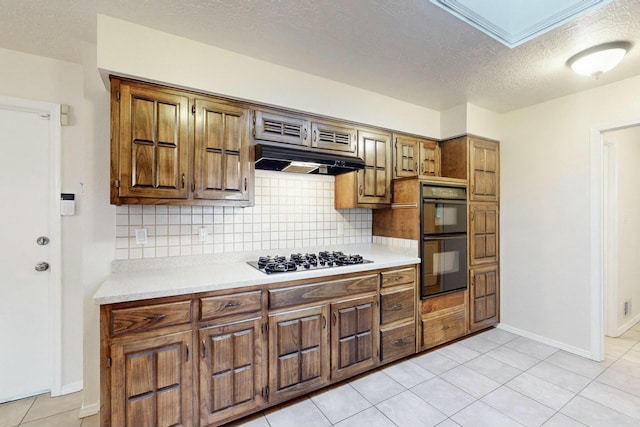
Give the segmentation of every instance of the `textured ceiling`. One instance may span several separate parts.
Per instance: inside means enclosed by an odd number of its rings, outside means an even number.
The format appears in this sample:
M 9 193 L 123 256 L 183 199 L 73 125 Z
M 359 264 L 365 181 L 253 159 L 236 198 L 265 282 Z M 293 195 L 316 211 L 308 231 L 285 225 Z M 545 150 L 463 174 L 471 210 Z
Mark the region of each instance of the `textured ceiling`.
M 0 15 L 0 47 L 81 63 L 82 41 L 95 43 L 96 13 L 101 13 L 358 87 L 437 110 L 444 110 L 466 102 L 497 112 L 505 112 L 640 74 L 640 0 L 617 0 L 513 49 L 508 48 L 425 0 L 181 0 L 2 0 Z M 576 53 L 591 46 L 616 40 L 628 40 L 635 45 L 619 67 L 597 79 L 576 76 L 565 64 L 567 59 Z

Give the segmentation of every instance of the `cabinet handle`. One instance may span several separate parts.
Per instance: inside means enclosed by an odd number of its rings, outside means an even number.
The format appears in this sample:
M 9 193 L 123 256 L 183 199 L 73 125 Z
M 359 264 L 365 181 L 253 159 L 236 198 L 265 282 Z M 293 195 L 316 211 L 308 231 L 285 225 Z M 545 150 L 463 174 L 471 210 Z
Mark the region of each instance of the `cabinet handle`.
M 248 185 L 248 180 L 245 176 L 244 183 L 244 191 L 247 191 Z
M 145 317 L 144 320 L 151 322 L 156 322 L 161 320 L 165 318 L 166 316 L 166 314 L 159 314 L 153 316 Z
M 421 166 L 421 170 L 423 174 L 425 171 L 425 166 L 424 161 Z
M 363 187 L 361 184 L 359 187 L 359 195 L 362 196 L 363 194 Z
M 335 311 L 333 314 L 333 325 L 335 326 L 337 323 L 337 314 Z
M 403 304 L 397 304 L 393 306 L 389 309 L 393 311 L 398 311 L 402 309 L 403 308 Z
M 205 359 L 206 357 L 206 345 L 204 340 L 202 340 L 202 358 Z
M 186 344 L 186 362 L 190 361 L 189 360 L 189 346 L 190 345 Z
M 471 194 L 474 194 L 475 192 L 475 188 L 474 184 L 471 184 Z
M 399 345 L 403 345 L 405 344 L 405 340 L 404 339 L 400 339 L 393 342 L 395 343 L 392 344 L 399 346 Z
M 185 188 L 185 176 L 183 173 L 181 178 L 182 188 Z
M 327 323 L 327 321 L 326 316 L 322 315 L 323 323 L 323 329 L 326 329 Z
M 442 330 L 445 331 L 449 329 L 450 327 L 446 325 L 444 326 L 443 326 Z
M 313 132 L 313 141 L 317 143 L 317 132 L 315 129 Z
M 240 306 L 240 303 L 238 302 L 229 302 L 225 304 L 224 308 L 231 308 Z
M 306 141 L 308 137 L 308 130 L 306 127 L 302 130 L 304 130 L 303 139 Z

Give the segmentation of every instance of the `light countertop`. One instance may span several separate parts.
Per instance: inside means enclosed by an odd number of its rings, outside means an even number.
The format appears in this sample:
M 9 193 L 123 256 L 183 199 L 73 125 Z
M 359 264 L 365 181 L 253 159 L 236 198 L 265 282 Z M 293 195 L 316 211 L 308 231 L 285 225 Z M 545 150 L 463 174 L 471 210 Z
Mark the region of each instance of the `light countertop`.
M 143 260 L 115 261 L 112 266 L 112 273 L 102 284 L 94 296 L 94 302 L 101 305 L 122 302 L 244 287 L 249 286 L 275 283 L 388 268 L 420 263 L 416 250 L 367 243 L 361 244 L 332 246 L 329 250 L 342 251 L 346 254 L 359 254 L 372 263 L 285 273 L 266 274 L 247 264 L 247 261 L 255 261 L 259 256 L 270 255 L 288 255 L 294 251 L 290 249 L 185 257 L 156 258 Z M 301 252 L 316 253 L 327 248 L 304 248 Z

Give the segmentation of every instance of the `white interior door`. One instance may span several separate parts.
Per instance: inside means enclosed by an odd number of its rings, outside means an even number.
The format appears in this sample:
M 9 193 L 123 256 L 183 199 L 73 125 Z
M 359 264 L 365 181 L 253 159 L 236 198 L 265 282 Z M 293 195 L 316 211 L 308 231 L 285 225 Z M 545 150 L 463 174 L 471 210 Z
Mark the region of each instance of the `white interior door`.
M 52 336 L 56 335 L 52 328 L 56 322 L 52 320 L 52 299 L 56 297 L 52 278 L 52 274 L 51 244 L 38 244 L 38 238 L 42 236 L 51 239 L 52 199 L 52 147 L 51 116 L 45 112 L 0 105 L 0 196 L 3 222 L 0 233 L 0 402 L 11 400 L 48 391 L 52 388 L 54 361 L 52 350 Z

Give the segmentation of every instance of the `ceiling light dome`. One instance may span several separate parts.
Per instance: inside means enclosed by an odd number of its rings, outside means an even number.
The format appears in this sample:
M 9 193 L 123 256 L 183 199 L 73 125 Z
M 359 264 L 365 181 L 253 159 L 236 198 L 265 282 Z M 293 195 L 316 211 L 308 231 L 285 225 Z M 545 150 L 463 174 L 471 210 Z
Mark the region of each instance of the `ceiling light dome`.
M 615 67 L 623 58 L 632 45 L 628 42 L 620 41 L 598 45 L 583 51 L 571 57 L 567 62 L 574 72 L 581 75 L 588 76 L 592 76 L 597 79 L 604 73 Z

